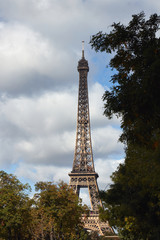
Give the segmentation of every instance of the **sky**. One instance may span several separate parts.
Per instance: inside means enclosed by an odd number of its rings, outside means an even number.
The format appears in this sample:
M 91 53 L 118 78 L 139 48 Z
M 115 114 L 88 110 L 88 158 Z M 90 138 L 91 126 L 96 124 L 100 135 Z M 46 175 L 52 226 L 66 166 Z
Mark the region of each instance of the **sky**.
M 68 173 L 72 170 L 76 133 L 76 124 L 78 97 L 78 77 L 77 67 L 78 61 L 81 57 L 82 41 L 85 40 L 85 57 L 88 61 L 90 69 L 88 76 L 91 129 L 92 144 L 96 171 L 99 175 L 98 182 L 99 188 L 104 190 L 111 182 L 110 176 L 124 159 L 124 146 L 118 140 L 121 133 L 120 120 L 115 118 L 108 120 L 103 114 L 103 104 L 102 97 L 106 89 L 110 88 L 111 84 L 109 80 L 113 72 L 107 66 L 111 57 L 107 54 L 97 53 L 92 49 L 89 43 L 91 36 L 100 31 L 110 33 L 112 22 L 119 22 L 126 24 L 130 21 L 132 15 L 144 11 L 147 19 L 152 14 L 160 12 L 160 1 L 156 0 L 62 0 L 0 0 L 0 149 L 0 169 L 15 175 L 24 183 L 28 182 L 34 188 L 34 184 L 38 181 L 57 181 L 62 180 L 69 183 Z M 86 192 L 82 192 L 82 198 L 87 199 Z

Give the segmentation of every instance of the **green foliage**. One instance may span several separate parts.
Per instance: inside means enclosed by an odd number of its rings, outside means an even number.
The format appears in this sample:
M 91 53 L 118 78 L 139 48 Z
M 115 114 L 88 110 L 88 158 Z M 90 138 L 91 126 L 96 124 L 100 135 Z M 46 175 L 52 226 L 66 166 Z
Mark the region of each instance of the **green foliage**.
M 107 193 L 102 193 L 104 203 L 106 210 L 102 212 L 102 218 L 109 221 L 123 236 L 127 237 L 126 239 L 141 239 L 157 239 L 155 235 L 159 234 L 160 228 L 160 190 L 159 181 L 160 163 L 156 156 L 154 158 L 152 151 L 143 148 L 137 147 L 130 146 L 127 150 L 125 164 L 121 164 L 116 172 L 113 173 L 112 177 L 113 183 Z
M 87 213 L 88 209 L 87 206 L 82 206 L 81 202 L 78 197 L 68 185 L 61 181 L 58 185 L 51 182 L 39 182 L 35 185 L 37 193 L 35 194 L 33 199 L 29 199 L 28 195 L 30 188 L 28 184 L 22 184 L 14 175 L 5 173 L 4 171 L 0 171 L 0 239 L 5 240 L 62 240 L 71 240 L 82 239 L 80 240 L 90 239 L 88 232 L 83 231 L 83 225 L 81 222 L 81 213 Z
M 82 228 L 81 218 L 81 214 L 85 212 L 88 209 L 84 206 L 82 206 L 80 201 L 78 197 L 68 185 L 61 181 L 57 186 L 51 182 L 40 182 L 35 185 L 36 189 L 40 193 L 35 194 L 35 209 L 33 209 L 33 215 L 35 216 L 34 221 L 33 227 L 35 236 L 39 238 L 44 237 L 45 240 L 49 235 L 51 239 L 76 239 L 76 236 Z
M 133 15 L 127 27 L 119 23 L 112 23 L 113 30 L 108 34 L 100 32 L 93 36 L 92 35 L 91 44 L 96 51 L 104 51 L 115 54 L 110 62 L 111 68 L 115 69 L 117 73 L 112 76 L 111 81 L 113 85 L 110 91 L 106 91 L 103 97 L 105 104 L 105 114 L 108 118 L 112 118 L 114 114 L 121 118 L 121 127 L 124 130 L 119 140 L 126 144 L 126 154 L 125 163 L 120 165 L 117 171 L 112 174 L 112 179 L 113 183 L 108 191 L 101 193 L 105 206 L 105 210 L 101 210 L 101 216 L 103 220 L 109 220 L 110 224 L 117 229 L 122 239 L 133 240 L 153 239 L 160 240 L 160 179 L 159 177 L 160 167 L 160 99 L 159 95 L 160 89 L 160 39 L 156 35 L 159 28 L 160 18 L 155 14 L 151 15 L 149 19 L 145 20 L 143 12 L 137 15 Z
M 159 133 L 160 103 L 159 93 L 160 87 L 160 39 L 156 37 L 156 32 L 158 31 L 160 22 L 157 14 L 151 15 L 150 20 L 145 21 L 143 12 L 137 15 L 134 15 L 128 26 L 118 23 L 114 23 L 112 26 L 113 30 L 108 34 L 100 32 L 92 37 L 91 42 L 92 47 L 94 47 L 96 51 L 105 51 L 108 53 L 114 52 L 114 56 L 110 62 L 110 66 L 118 71 L 112 77 L 111 82 L 114 84 L 111 91 L 106 91 L 103 97 L 105 104 L 105 115 L 110 118 L 115 114 L 122 117 L 121 126 L 123 129 L 123 133 L 120 140 L 124 142 L 132 141 L 134 143 L 146 144 L 150 147 L 154 145 L 153 141 L 151 145 L 152 138 L 158 129 Z
M 26 191 L 30 191 L 30 189 L 29 185 L 25 184 L 25 185 L 20 182 L 16 177 L 11 174 L 8 174 L 3 171 L 0 171 L 0 237 L 4 238 L 5 239 L 26 239 L 24 238 L 28 236 L 28 221 L 30 221 L 30 216 L 31 218 L 30 211 L 31 202 L 29 199 Z

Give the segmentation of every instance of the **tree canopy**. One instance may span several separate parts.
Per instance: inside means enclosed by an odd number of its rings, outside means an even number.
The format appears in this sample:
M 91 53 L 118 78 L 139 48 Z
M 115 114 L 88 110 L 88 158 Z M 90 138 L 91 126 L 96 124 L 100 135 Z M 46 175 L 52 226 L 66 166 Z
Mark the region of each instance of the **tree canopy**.
M 160 239 L 160 179 L 159 175 L 160 169 L 160 99 L 159 95 L 160 91 L 160 39 L 157 34 L 159 29 L 160 17 L 156 14 L 151 15 L 149 19 L 145 21 L 145 15 L 142 11 L 141 14 L 133 15 L 131 20 L 127 26 L 120 23 L 113 23 L 112 28 L 109 34 L 100 32 L 92 36 L 90 43 L 93 48 L 97 51 L 104 51 L 108 54 L 112 53 L 112 57 L 109 64 L 111 68 L 117 71 L 111 78 L 112 86 L 110 90 L 105 92 L 103 97 L 105 110 L 104 113 L 109 119 L 115 115 L 121 118 L 121 122 L 122 134 L 119 140 L 125 144 L 125 161 L 111 176 L 113 183 L 107 192 L 102 192 L 102 197 L 104 201 L 106 208 L 101 215 L 103 219 L 108 219 L 113 226 L 117 228 L 122 239 L 138 240 L 147 239 Z
M 81 201 L 73 191 L 72 188 L 62 181 L 57 184 L 50 182 L 39 182 L 35 184 L 35 188 L 36 192 L 33 198 L 29 197 L 29 194 L 31 189 L 28 184 L 22 184 L 15 175 L 5 173 L 4 171 L 0 171 L 0 239 L 3 240 L 60 240 L 73 240 L 80 239 L 78 240 L 93 239 L 92 235 L 83 230 L 83 224 L 81 221 L 81 217 L 82 213 L 88 214 L 88 206 L 82 206 Z
M 35 225 L 35 230 L 38 238 L 43 236 L 44 238 L 48 236 L 52 239 L 76 239 L 78 232 L 81 232 L 83 226 L 81 220 L 81 214 L 87 210 L 87 206 L 82 206 L 81 202 L 77 195 L 73 192 L 72 188 L 65 183 L 61 182 L 57 185 L 50 182 L 39 182 L 35 185 L 36 191 L 40 191 L 34 197 L 36 205 L 36 209 L 34 210 L 38 213 L 37 217 L 37 221 Z
M 30 222 L 31 217 L 30 212 L 31 202 L 28 196 L 28 192 L 30 191 L 30 188 L 28 184 L 22 184 L 15 176 L 11 174 L 7 174 L 6 172 L 2 171 L 0 171 L 0 237 L 2 237 L 2 239 L 6 239 L 10 240 L 13 239 L 17 240 L 21 239 L 25 239 L 29 237 L 28 226 L 28 222 Z
M 122 117 L 121 126 L 123 129 L 123 133 L 121 137 L 121 141 L 125 142 L 129 141 L 148 145 L 153 147 L 155 143 L 153 138 L 159 129 L 160 107 L 160 100 L 159 96 L 160 84 L 160 38 L 156 37 L 156 34 L 159 29 L 160 18 L 156 13 L 150 16 L 149 20 L 145 20 L 143 12 L 137 15 L 133 15 L 127 27 L 119 23 L 113 23 L 112 28 L 114 29 L 108 34 L 100 32 L 93 36 L 91 40 L 91 46 L 97 51 L 103 51 L 114 54 L 114 56 L 110 62 L 110 67 L 116 70 L 116 74 L 113 75 L 111 79 L 113 86 L 110 91 L 106 91 L 103 97 L 105 104 L 105 115 L 110 118 L 115 114 Z M 153 145 L 149 144 L 152 139 Z

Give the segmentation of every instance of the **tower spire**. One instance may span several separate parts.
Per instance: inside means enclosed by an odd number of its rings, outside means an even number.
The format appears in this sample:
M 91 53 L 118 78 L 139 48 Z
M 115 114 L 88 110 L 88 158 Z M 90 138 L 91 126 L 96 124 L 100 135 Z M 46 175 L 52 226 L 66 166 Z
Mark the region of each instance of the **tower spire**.
M 82 58 L 84 58 L 84 41 L 82 41 Z

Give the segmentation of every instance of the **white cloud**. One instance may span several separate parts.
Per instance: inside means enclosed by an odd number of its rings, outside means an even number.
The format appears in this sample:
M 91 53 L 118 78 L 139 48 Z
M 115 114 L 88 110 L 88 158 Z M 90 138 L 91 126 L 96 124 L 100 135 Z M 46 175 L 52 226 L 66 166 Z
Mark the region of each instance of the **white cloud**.
M 120 160 L 113 159 L 109 159 L 109 158 L 107 159 L 97 159 L 95 162 L 95 167 L 96 171 L 99 175 L 98 182 L 99 188 L 102 190 L 106 190 L 112 182 L 110 177 L 115 170 L 116 172 L 116 170 L 119 165 L 120 164 L 124 162 L 124 159 L 118 159 Z
M 10 98 L 4 97 L 0 103 L 0 142 L 3 147 L 0 153 L 0 162 L 5 165 L 18 162 L 22 159 L 25 163 L 44 164 L 50 164 L 62 166 L 71 166 L 73 159 L 76 130 L 77 92 L 79 90 L 74 88 L 66 91 L 56 92 L 51 92 L 38 96 L 32 98 L 28 97 Z M 103 91 L 103 87 L 96 83 L 91 89 L 91 95 L 94 96 L 93 107 L 90 109 L 94 109 L 93 118 L 93 125 L 91 117 L 93 148 L 96 157 L 105 157 L 111 155 L 120 154 L 123 150 L 122 146 L 117 141 L 121 131 L 112 127 L 111 125 L 119 124 L 115 120 L 107 121 L 104 116 L 102 120 L 101 109 L 101 101 L 100 96 Z
M 104 86 L 103 86 L 97 82 L 95 82 L 95 83 L 91 85 L 91 88 L 89 85 L 89 97 L 90 109 L 90 113 L 92 124 L 94 124 L 94 127 L 103 127 L 109 124 L 110 124 L 111 121 L 106 117 L 103 115 L 104 109 L 104 103 L 102 99 L 102 97 L 105 92 Z M 115 117 L 113 117 L 112 121 L 112 125 L 120 127 L 120 119 L 118 119 Z M 90 80 L 90 75 L 89 78 Z
M 21 94 L 28 93 L 35 93 L 38 91 L 43 91 L 47 89 L 49 90 L 57 85 L 63 86 L 67 80 L 68 84 L 72 82 L 72 80 L 70 77 L 71 68 L 69 62 L 71 58 L 67 55 L 65 51 L 58 50 L 53 40 L 50 43 L 50 40 L 43 36 L 38 32 L 34 31 L 31 29 L 18 23 L 0 23 L 0 63 L 1 61 L 0 70 L 0 93 L 5 92 L 9 94 L 17 93 Z
M 51 166 L 46 166 L 39 164 L 41 165 L 36 166 L 33 164 L 26 164 L 22 162 L 20 162 L 15 172 L 15 174 L 18 178 L 22 178 L 27 179 L 35 184 L 36 182 L 43 181 L 52 181 L 56 183 L 62 180 L 62 181 L 69 183 L 69 178 L 68 173 L 70 172 L 70 168 L 58 167 L 53 165 Z
M 5 163 L 8 162 L 19 161 L 20 158 L 28 162 L 33 162 L 37 164 L 42 162 L 46 164 L 53 162 L 59 164 L 67 164 L 74 147 L 74 139 L 75 133 L 74 129 L 76 121 L 75 92 L 71 91 L 69 92 L 61 92 L 59 93 L 55 92 L 42 95 L 40 97 L 30 98 L 24 97 L 13 99 L 5 99 L 0 105 L 0 127 L 1 131 L 0 140 L 3 148 L 0 154 L 0 161 L 2 162 L 6 159 Z M 6 152 L 6 148 L 11 150 Z M 66 160 L 63 159 L 66 154 Z
M 25 25 L 30 26 L 46 35 L 50 36 L 51 38 L 56 40 L 56 45 L 65 49 L 68 45 L 68 49 L 72 49 L 78 46 L 80 41 L 84 39 L 88 42 L 90 35 L 95 34 L 97 31 L 104 30 L 106 31 L 108 27 L 115 21 L 116 23 L 117 21 L 128 22 L 130 19 L 132 14 L 135 14 L 143 10 L 148 14 L 152 13 L 160 8 L 159 4 L 157 0 L 149 1 L 137 1 L 125 0 L 121 1 L 115 0 L 94 0 L 90 1 L 90 0 L 85 1 L 81 0 L 60 0 L 4 0 L 6 1 L 1 0 L 0 3 L 1 12 L 4 19 L 9 18 L 15 21 L 21 22 Z
M 105 157 L 114 154 L 121 154 L 123 151 L 123 145 L 119 142 L 118 141 L 119 138 L 121 133 L 120 129 L 116 129 L 111 126 L 107 126 L 107 127 L 93 129 L 92 133 L 94 141 L 93 142 L 93 146 L 96 158 L 97 157 Z

